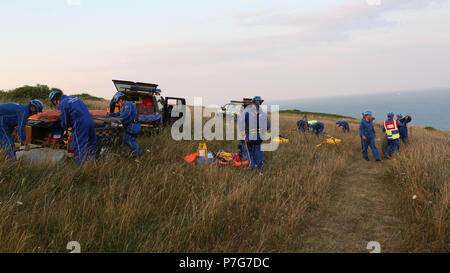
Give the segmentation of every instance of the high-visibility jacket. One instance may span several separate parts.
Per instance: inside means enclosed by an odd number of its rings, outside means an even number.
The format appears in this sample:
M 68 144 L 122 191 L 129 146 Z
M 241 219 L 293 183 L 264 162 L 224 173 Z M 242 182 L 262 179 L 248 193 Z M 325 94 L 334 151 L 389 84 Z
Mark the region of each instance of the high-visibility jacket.
M 310 127 L 319 122 L 316 120 L 311 120 L 313 121 L 308 121 L 308 124 Z
M 252 105 L 247 107 L 242 114 L 238 121 L 238 124 L 240 131 L 244 131 L 246 134 L 246 138 L 250 143 L 255 142 L 260 142 L 264 139 L 265 135 L 270 128 L 270 123 L 268 118 L 265 112 L 258 108 Z
M 400 134 L 397 121 L 395 120 L 389 120 L 385 122 L 384 123 L 384 128 L 389 140 L 396 140 L 400 138 Z

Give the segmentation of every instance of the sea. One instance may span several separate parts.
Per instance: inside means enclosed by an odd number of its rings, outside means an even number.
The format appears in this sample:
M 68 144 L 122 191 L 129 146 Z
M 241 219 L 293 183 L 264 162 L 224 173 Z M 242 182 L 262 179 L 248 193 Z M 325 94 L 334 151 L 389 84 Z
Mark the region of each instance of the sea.
M 411 115 L 413 120 L 409 125 L 428 126 L 443 130 L 450 130 L 450 88 L 441 88 L 416 91 L 406 91 L 378 94 L 350 95 L 336 96 L 321 98 L 295 99 L 279 101 L 266 102 L 270 105 L 279 105 L 281 110 L 300 110 L 306 112 L 315 112 L 335 114 L 357 118 L 361 118 L 361 114 L 367 110 L 371 110 L 377 121 L 384 121 L 388 112 L 400 113 L 404 115 Z

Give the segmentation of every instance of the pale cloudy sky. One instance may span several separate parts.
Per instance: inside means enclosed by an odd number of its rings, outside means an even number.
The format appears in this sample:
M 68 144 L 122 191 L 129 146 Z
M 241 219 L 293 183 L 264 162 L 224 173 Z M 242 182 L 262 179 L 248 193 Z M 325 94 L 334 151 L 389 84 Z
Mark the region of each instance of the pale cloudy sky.
M 357 94 L 441 87 L 450 87 L 450 0 L 190 0 L 6 0 L 0 0 L 0 89 L 11 89 L 22 85 L 39 83 L 61 88 L 70 93 L 86 92 L 107 98 L 115 94 L 111 79 L 120 79 L 158 83 L 166 95 L 187 97 L 192 103 L 194 96 L 202 96 L 205 102 L 219 104 L 246 96 L 260 95 L 269 100 L 328 96 L 342 94 Z

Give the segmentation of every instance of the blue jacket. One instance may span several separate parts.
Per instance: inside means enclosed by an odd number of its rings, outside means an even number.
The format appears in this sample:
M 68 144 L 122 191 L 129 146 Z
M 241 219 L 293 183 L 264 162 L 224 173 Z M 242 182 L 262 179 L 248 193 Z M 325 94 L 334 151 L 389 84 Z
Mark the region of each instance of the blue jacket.
M 263 140 L 265 134 L 270 128 L 270 123 L 266 113 L 252 105 L 247 107 L 243 112 L 240 117 L 238 121 L 239 128 L 241 131 L 245 131 L 246 135 L 246 139 L 250 141 L 255 141 L 259 142 Z
M 21 141 L 26 141 L 25 127 L 30 113 L 29 106 L 20 104 L 12 103 L 7 103 L 3 104 L 0 104 L 0 128 L 4 128 L 10 131 L 17 126 L 17 133 Z
M 92 116 L 86 106 L 80 98 L 73 96 L 67 96 L 63 95 L 61 97 L 58 109 L 61 113 L 60 117 L 62 129 L 66 129 L 72 127 L 75 131 L 78 124 L 82 124 L 86 122 L 93 122 Z
M 315 122 L 317 123 L 314 123 L 310 125 L 313 130 L 312 129 L 311 134 L 315 134 L 314 133 L 323 135 L 324 128 L 324 126 L 325 128 L 324 123 L 320 122 Z
M 412 118 L 408 117 L 406 117 L 403 122 L 397 120 L 399 131 L 402 139 L 404 138 L 408 138 L 408 131 L 407 124 L 411 122 L 412 120 Z
M 367 119 L 362 119 L 360 124 L 359 131 L 361 137 L 364 136 L 367 138 L 374 138 L 376 133 L 375 132 L 374 126 L 373 124 L 373 120 L 367 121 L 365 120 Z
M 348 122 L 344 121 L 339 121 L 338 125 L 339 127 L 343 127 L 344 129 L 345 130 L 349 132 L 350 132 L 350 127 Z
M 308 124 L 305 120 L 301 120 L 297 122 L 297 126 L 298 130 L 305 132 L 308 130 Z
M 126 130 L 127 133 L 132 134 L 138 134 L 141 130 L 141 124 L 137 121 L 138 116 L 135 104 L 133 102 L 127 101 L 126 101 L 123 106 L 120 113 L 111 113 L 111 116 L 114 117 L 121 119 L 123 125 Z

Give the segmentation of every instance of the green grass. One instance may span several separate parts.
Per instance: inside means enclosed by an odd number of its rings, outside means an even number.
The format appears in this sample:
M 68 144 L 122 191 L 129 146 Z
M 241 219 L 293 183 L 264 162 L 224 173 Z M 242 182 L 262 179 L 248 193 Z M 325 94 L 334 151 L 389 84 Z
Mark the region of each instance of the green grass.
M 340 115 L 327 113 L 311 112 L 305 112 L 298 110 L 281 110 L 280 113 L 291 114 L 296 114 L 301 116 L 302 118 L 304 115 L 311 116 L 320 116 L 332 118 L 340 118 L 351 119 L 355 119 L 355 118 L 347 116 Z

